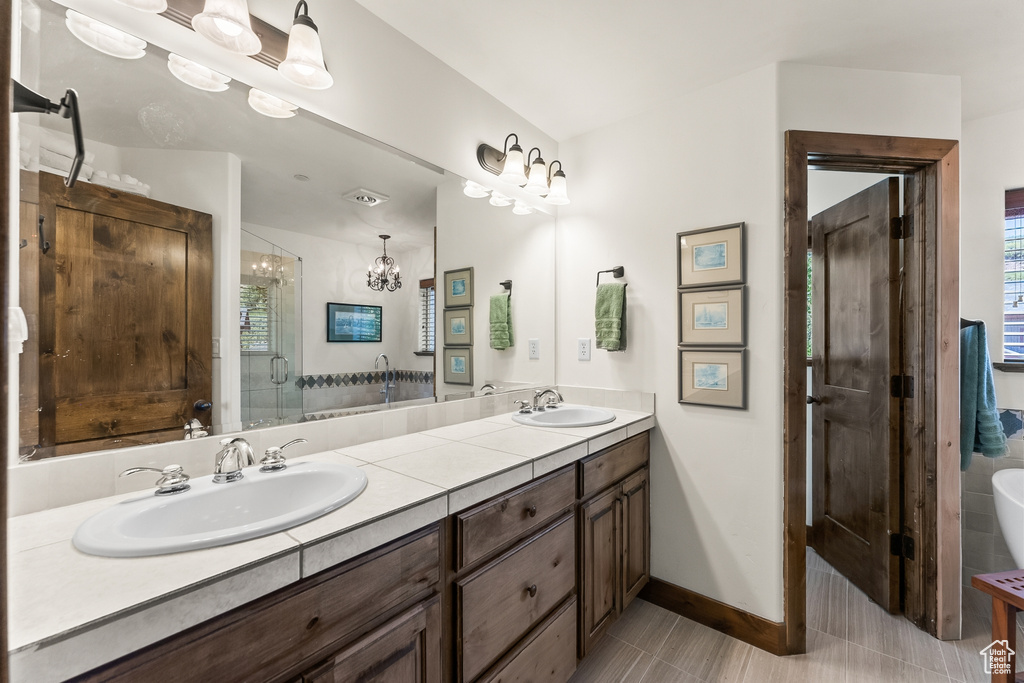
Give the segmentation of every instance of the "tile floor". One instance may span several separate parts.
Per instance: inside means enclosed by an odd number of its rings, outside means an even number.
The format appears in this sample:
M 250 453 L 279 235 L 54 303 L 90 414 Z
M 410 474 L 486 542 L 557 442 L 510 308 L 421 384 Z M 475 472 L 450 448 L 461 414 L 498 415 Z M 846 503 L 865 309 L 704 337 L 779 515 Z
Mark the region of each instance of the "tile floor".
M 780 658 L 641 600 L 635 600 L 578 670 L 569 683 L 805 683 L 835 682 L 984 683 L 988 680 L 979 651 L 990 643 L 990 598 L 971 588 L 964 588 L 963 640 L 943 643 L 920 631 L 904 618 L 887 614 L 808 548 L 807 605 L 807 654 Z M 1018 627 L 1018 646 L 1024 642 L 1024 619 Z M 1024 657 L 1018 657 L 1018 671 L 1024 670 Z

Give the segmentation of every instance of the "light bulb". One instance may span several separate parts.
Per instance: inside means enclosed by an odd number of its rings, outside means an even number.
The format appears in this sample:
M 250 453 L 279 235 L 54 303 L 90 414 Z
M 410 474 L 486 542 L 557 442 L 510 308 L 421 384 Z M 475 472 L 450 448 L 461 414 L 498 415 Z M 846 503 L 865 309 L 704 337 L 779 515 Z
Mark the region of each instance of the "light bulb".
M 194 16 L 191 23 L 194 30 L 212 42 L 232 52 L 245 55 L 256 55 L 262 50 L 261 40 L 252 29 L 246 0 L 205 0 L 203 12 Z
M 243 27 L 231 21 L 217 17 L 213 19 L 213 21 L 217 28 L 224 34 L 233 38 L 239 36 L 243 31 Z

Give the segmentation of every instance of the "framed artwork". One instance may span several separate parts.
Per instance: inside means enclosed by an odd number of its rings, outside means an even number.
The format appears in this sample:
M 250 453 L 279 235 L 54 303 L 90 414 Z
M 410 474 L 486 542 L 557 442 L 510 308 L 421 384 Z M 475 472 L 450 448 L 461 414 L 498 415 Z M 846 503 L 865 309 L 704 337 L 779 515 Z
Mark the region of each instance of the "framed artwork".
M 443 342 L 445 346 L 467 346 L 472 345 L 472 330 L 473 324 L 472 307 L 462 307 L 458 308 L 448 308 L 443 311 L 443 317 L 444 333 Z
M 679 305 L 679 345 L 706 345 L 743 346 L 746 342 L 746 307 L 745 286 L 738 286 L 716 289 L 682 290 L 678 291 Z
M 473 295 L 473 267 L 455 270 L 445 271 L 444 276 L 444 308 L 468 306 L 472 305 Z
M 744 222 L 729 225 L 677 233 L 677 256 L 678 288 L 706 287 L 716 285 L 741 284 L 745 282 L 745 261 Z
M 451 348 L 445 347 L 443 351 L 444 382 L 449 384 L 473 385 L 472 348 Z
M 746 409 L 747 394 L 746 389 L 746 350 L 680 349 L 679 354 L 679 402 L 685 404 L 703 405 L 739 409 Z

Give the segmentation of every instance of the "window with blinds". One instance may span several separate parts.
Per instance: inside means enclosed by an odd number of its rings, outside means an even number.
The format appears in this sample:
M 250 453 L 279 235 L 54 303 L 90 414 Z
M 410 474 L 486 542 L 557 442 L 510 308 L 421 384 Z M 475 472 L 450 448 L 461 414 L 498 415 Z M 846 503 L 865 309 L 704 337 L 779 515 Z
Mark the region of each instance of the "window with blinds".
M 420 332 L 417 353 L 433 353 L 435 349 L 435 288 L 433 279 L 420 280 L 419 301 L 419 320 Z
M 1005 197 L 1004 252 L 1004 284 L 1003 343 L 1005 361 L 1024 361 L 1024 188 L 1007 191 Z
M 241 285 L 240 296 L 240 324 L 241 350 L 251 352 L 270 351 L 269 316 L 269 287 L 256 285 Z

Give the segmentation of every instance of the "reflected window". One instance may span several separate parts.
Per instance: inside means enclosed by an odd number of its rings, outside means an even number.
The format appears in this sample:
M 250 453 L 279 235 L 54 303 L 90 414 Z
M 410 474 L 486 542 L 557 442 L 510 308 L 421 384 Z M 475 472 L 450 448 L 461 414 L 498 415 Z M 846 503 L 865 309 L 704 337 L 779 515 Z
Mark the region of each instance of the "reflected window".
M 1024 188 L 1006 191 L 1005 197 L 1004 246 L 1004 295 L 1003 332 L 1004 361 L 1024 361 Z
M 243 352 L 257 352 L 270 350 L 269 334 L 269 290 L 267 286 L 242 284 L 240 294 L 240 326 L 241 348 Z
M 434 279 L 420 280 L 419 301 L 419 320 L 420 332 L 417 353 L 430 354 L 435 351 L 435 294 Z

